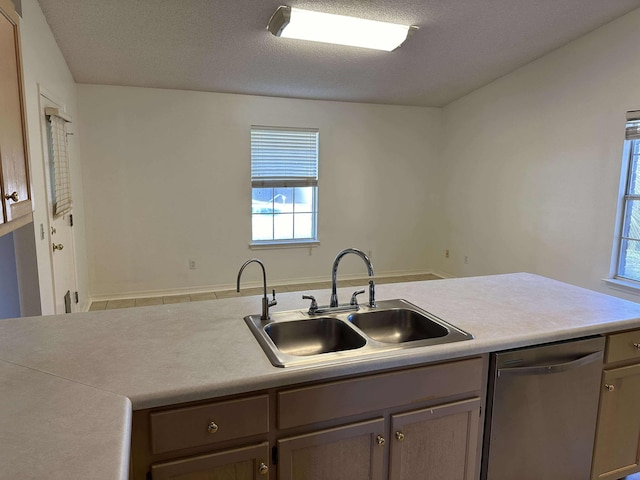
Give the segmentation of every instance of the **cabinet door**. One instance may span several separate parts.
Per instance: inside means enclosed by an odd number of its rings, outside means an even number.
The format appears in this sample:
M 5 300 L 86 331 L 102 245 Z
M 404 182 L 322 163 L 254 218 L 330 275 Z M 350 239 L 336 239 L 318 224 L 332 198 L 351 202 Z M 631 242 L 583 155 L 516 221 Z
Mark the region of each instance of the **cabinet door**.
M 26 132 L 23 111 L 23 97 L 18 19 L 9 2 L 5 0 L 0 0 L 0 161 L 2 172 L 2 185 L 4 221 L 9 221 L 31 213 L 30 190 L 28 173 Z
M 278 441 L 278 480 L 382 480 L 384 451 L 384 420 L 381 418 L 373 420 L 284 439 Z
M 600 403 L 592 473 L 592 479 L 617 479 L 640 470 L 640 364 L 603 371 L 603 388 Z
M 264 442 L 258 445 L 231 450 L 174 461 L 157 464 L 152 466 L 152 480 L 251 480 L 268 479 L 269 452 L 268 443 Z
M 466 400 L 391 416 L 390 461 L 390 480 L 418 480 L 422 479 L 455 480 L 471 480 L 477 478 L 477 453 L 480 417 L 480 398 Z

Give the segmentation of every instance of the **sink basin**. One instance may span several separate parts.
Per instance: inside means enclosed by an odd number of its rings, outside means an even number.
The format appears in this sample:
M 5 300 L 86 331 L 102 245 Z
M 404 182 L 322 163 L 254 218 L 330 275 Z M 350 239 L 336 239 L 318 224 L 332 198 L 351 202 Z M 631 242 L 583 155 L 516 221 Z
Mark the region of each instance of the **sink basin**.
M 401 343 L 443 337 L 450 333 L 447 328 L 415 310 L 403 308 L 398 308 L 387 310 L 374 310 L 363 313 L 353 313 L 347 318 L 369 337 L 377 341 L 387 343 Z
M 265 326 L 264 331 L 280 351 L 288 355 L 303 356 L 315 355 L 325 353 L 355 349 L 363 347 L 366 343 L 365 339 L 345 323 L 335 318 L 329 317 L 327 318 L 315 318 L 302 321 L 275 322 Z
M 245 321 L 274 366 L 282 367 L 300 365 L 324 365 L 345 362 L 391 351 L 449 343 L 472 339 L 473 336 L 404 300 L 398 299 L 378 302 L 375 308 L 360 306 L 357 311 L 332 311 L 310 316 L 306 310 L 271 312 L 271 318 L 265 322 L 258 315 L 245 316 Z

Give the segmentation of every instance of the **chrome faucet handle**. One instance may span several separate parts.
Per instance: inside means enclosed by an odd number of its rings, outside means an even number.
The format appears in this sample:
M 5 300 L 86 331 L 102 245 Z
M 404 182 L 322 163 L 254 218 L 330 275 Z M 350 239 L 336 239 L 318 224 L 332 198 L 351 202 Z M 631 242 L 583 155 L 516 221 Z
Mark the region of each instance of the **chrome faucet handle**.
M 350 305 L 354 306 L 358 306 L 357 295 L 364 293 L 365 293 L 365 290 L 363 289 L 354 292 L 351 297 L 350 304 Z
M 314 296 L 308 295 L 302 295 L 302 299 L 311 300 L 311 303 L 308 312 L 308 314 L 312 315 L 315 314 L 318 309 L 318 305 L 316 300 Z
M 375 283 L 373 279 L 369 280 L 369 302 L 368 306 L 371 308 L 375 308 L 377 306 L 375 300 Z
M 268 302 L 268 305 L 269 307 L 277 305 L 276 294 L 276 292 L 274 288 L 272 291 L 272 300 Z

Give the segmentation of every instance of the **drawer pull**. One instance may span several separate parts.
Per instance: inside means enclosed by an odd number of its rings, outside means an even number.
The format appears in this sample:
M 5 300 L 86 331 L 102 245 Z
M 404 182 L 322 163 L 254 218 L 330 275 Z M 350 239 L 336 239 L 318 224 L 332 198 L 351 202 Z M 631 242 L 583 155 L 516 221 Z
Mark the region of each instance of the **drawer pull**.
M 377 435 L 376 440 L 377 444 L 380 446 L 384 446 L 386 441 L 385 440 L 381 435 Z
M 640 343 L 633 343 L 633 345 L 636 349 L 640 351 Z
M 610 392 L 614 391 L 615 390 L 615 386 L 611 384 L 605 384 L 605 389 L 609 391 Z
M 261 463 L 259 466 L 259 467 L 258 471 L 260 475 L 265 475 L 269 472 L 269 468 L 268 467 L 265 463 Z
M 211 421 L 208 425 L 207 429 L 210 434 L 216 433 L 217 432 L 219 428 L 217 424 L 213 421 Z
M 403 441 L 405 437 L 405 436 L 401 431 L 397 431 L 395 434 L 397 440 L 399 441 Z
M 13 202 L 17 202 L 19 201 L 19 197 L 18 193 L 14 191 L 11 195 L 7 194 L 5 194 L 5 199 L 8 200 L 12 200 Z

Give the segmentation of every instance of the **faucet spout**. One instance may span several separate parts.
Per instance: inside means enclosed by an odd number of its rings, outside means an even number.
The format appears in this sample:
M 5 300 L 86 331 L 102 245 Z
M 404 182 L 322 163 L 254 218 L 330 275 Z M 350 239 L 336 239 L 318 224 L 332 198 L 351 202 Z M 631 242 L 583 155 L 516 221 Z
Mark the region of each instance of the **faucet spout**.
M 350 253 L 358 255 L 364 261 L 367 268 L 368 274 L 370 277 L 374 277 L 374 270 L 370 259 L 363 251 L 353 248 L 347 248 L 338 253 L 334 260 L 332 268 L 332 290 L 330 303 L 330 307 L 337 307 L 339 304 L 337 294 L 337 272 L 340 261 L 345 255 Z M 369 280 L 369 302 L 368 306 L 372 308 L 376 306 L 375 301 L 375 284 L 373 280 Z
M 273 299 L 269 301 L 267 293 L 267 288 L 266 271 L 263 263 L 259 259 L 255 258 L 247 261 L 242 265 L 238 273 L 237 280 L 237 292 L 240 292 L 240 282 L 241 276 L 245 268 L 251 263 L 255 263 L 259 264 L 262 269 L 263 277 L 263 283 L 264 293 L 262 303 L 261 320 L 269 320 L 269 307 L 273 306 L 277 304 L 277 300 L 275 298 L 275 290 L 273 290 Z

